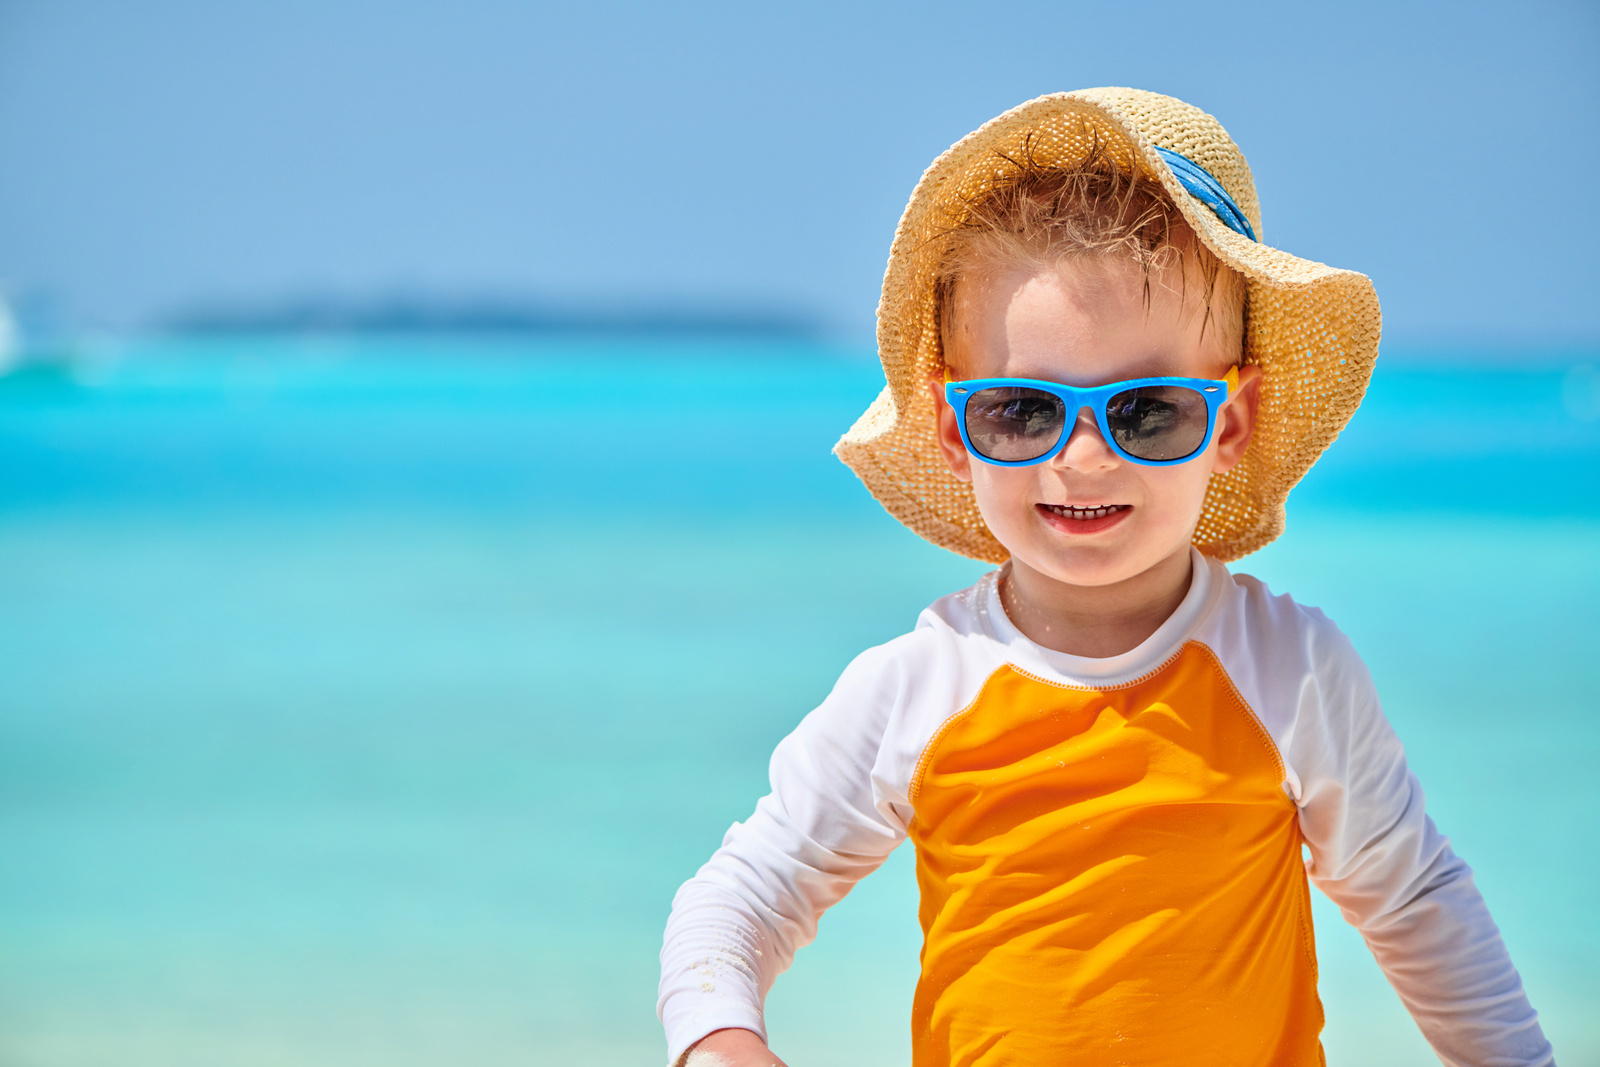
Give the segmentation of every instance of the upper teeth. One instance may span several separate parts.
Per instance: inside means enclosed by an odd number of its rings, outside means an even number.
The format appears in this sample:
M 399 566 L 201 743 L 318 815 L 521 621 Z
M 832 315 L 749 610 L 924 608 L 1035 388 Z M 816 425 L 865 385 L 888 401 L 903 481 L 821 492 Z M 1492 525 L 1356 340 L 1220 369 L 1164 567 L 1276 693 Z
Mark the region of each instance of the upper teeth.
M 1121 505 L 1112 505 L 1093 507 L 1078 507 L 1067 505 L 1050 505 L 1051 509 L 1066 516 L 1076 519 L 1090 519 L 1102 517 L 1120 509 Z

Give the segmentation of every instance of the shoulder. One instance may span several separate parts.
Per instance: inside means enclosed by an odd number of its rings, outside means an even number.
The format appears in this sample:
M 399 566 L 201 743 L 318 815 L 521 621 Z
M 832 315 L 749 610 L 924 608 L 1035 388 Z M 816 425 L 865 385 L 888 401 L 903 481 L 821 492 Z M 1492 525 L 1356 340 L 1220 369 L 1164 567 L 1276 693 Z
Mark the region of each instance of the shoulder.
M 946 670 L 974 659 L 986 661 L 994 658 L 996 643 L 986 619 L 994 576 L 990 573 L 968 588 L 941 597 L 921 612 L 912 630 L 882 644 L 864 650 L 846 668 L 840 679 L 841 684 L 864 685 L 883 691 L 889 689 L 903 690 L 904 695 L 937 687 Z
M 1287 594 L 1276 594 L 1260 580 L 1247 574 L 1232 574 L 1213 561 L 1220 592 L 1214 605 L 1194 637 L 1209 647 L 1243 699 L 1263 725 L 1285 759 L 1291 788 L 1298 788 L 1296 768 L 1303 771 L 1311 754 L 1348 746 L 1338 738 L 1387 729 L 1369 672 L 1349 639 L 1321 609 L 1299 603 Z
M 1229 572 L 1222 564 L 1210 561 L 1220 590 L 1217 600 L 1199 635 L 1228 667 L 1325 677 L 1354 670 L 1365 674 L 1365 667 L 1346 634 L 1319 608 L 1299 603 L 1289 593 L 1274 593 L 1264 582 L 1249 574 Z
M 913 630 L 862 652 L 847 666 L 824 702 L 802 722 L 785 745 L 806 747 L 823 760 L 857 768 L 878 782 L 885 797 L 892 799 L 902 796 L 921 750 L 941 723 L 972 698 L 982 683 L 1004 660 L 1004 648 L 991 636 L 984 619 L 993 576 L 987 576 L 970 588 L 941 598 L 922 612 Z

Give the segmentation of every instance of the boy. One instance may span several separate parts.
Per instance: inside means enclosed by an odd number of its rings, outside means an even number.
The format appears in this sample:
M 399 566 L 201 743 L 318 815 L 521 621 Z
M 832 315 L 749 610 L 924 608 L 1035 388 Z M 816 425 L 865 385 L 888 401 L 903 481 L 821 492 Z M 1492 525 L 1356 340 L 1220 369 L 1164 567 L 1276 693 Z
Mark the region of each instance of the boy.
M 855 659 L 828 698 L 774 752 L 771 792 L 675 899 L 664 946 L 660 1009 L 674 1060 L 765 1067 L 782 1063 L 765 1047 L 761 1000 L 823 912 L 907 836 L 915 843 L 925 941 L 912 1021 L 915 1066 L 1080 1064 L 1320 1064 L 1322 1057 L 1307 873 L 1358 928 L 1440 1058 L 1451 1064 L 1549 1064 L 1552 1054 L 1469 872 L 1434 828 L 1359 658 L 1330 621 L 1223 567 L 1282 532 L 1286 494 L 1356 409 L 1378 350 L 1379 308 L 1368 279 L 1262 246 L 1254 187 L 1245 159 L 1213 118 L 1177 100 L 1129 89 L 1100 89 L 1040 98 L 1002 115 L 952 148 L 925 173 L 899 225 L 884 286 L 878 340 L 889 386 L 837 448 L 890 513 L 933 543 L 1004 566 L 925 611 L 914 631 Z

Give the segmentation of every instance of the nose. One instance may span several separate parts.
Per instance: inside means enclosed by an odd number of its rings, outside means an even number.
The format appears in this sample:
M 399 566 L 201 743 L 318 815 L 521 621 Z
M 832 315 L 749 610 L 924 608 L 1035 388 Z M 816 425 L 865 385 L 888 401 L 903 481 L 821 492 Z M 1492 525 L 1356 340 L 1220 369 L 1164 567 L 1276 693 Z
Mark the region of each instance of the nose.
M 1083 471 L 1108 469 L 1116 465 L 1118 457 L 1105 441 L 1091 409 L 1084 407 L 1079 409 L 1076 419 L 1064 443 L 1049 463 L 1054 466 Z

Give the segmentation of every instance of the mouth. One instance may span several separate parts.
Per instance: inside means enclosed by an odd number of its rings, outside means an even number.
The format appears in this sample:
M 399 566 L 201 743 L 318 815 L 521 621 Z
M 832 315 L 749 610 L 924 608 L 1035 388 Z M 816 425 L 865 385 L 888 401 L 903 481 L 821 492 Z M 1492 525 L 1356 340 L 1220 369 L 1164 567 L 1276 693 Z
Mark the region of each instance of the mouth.
M 1110 504 L 1087 506 L 1041 504 L 1036 504 L 1036 509 L 1052 527 L 1068 533 L 1081 535 L 1099 532 L 1120 523 L 1132 510 L 1132 506 L 1124 504 Z
M 1053 505 L 1041 504 L 1039 506 L 1053 513 L 1069 519 L 1078 520 L 1089 520 L 1102 518 L 1114 513 L 1131 509 L 1131 505 L 1114 504 L 1082 507 L 1067 505 Z

